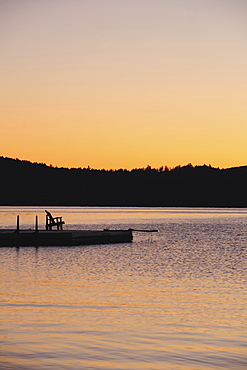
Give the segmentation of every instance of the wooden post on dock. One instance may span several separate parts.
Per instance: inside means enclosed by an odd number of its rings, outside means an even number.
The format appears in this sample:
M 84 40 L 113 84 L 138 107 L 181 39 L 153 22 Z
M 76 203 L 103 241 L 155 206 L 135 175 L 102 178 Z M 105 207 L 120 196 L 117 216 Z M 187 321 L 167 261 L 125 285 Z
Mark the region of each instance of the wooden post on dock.
M 35 227 L 35 231 L 38 232 L 38 216 L 36 215 Z
M 19 233 L 19 215 L 17 215 L 17 225 L 16 232 Z

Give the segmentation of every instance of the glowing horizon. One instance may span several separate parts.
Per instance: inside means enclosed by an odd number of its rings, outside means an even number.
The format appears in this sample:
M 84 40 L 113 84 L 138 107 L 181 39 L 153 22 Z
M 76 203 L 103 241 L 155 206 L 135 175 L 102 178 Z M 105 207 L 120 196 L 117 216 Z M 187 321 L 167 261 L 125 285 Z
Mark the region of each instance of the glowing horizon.
M 81 1 L 51 0 L 47 2 L 24 0 L 0 1 L 2 85 L 1 93 L 1 156 L 71 168 L 87 167 L 108 169 L 153 167 L 185 165 L 189 163 L 224 168 L 247 165 L 246 139 L 247 135 L 247 89 L 247 54 L 246 25 L 247 3 L 241 0 L 196 0 L 121 0 Z

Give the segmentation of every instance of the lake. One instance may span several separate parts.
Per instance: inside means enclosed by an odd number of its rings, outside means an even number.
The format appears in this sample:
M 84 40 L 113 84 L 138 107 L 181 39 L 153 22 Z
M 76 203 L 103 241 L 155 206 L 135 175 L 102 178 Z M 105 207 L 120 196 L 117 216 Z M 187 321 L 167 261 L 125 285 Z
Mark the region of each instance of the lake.
M 247 369 L 247 209 L 174 208 L 48 207 L 54 216 L 62 216 L 66 223 L 65 229 L 88 229 L 99 230 L 105 228 L 123 229 L 127 228 L 158 229 L 158 234 L 134 233 L 133 243 L 67 247 L 0 247 L 0 309 L 1 315 L 0 338 L 0 369 L 37 370 L 45 369 L 122 370 L 148 369 L 185 370 Z M 16 216 L 20 214 L 20 228 L 34 228 L 36 215 L 38 215 L 40 228 L 44 228 L 45 216 L 44 207 L 0 207 L 0 228 L 15 228 Z

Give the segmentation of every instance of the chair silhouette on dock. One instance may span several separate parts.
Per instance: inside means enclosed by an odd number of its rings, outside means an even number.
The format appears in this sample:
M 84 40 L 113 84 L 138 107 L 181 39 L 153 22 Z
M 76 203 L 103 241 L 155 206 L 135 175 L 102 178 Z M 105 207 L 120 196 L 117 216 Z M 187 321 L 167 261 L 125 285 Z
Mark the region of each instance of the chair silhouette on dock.
M 63 230 L 63 224 L 65 224 L 65 223 L 62 219 L 62 217 L 53 217 L 49 211 L 45 210 L 46 214 L 46 230 L 52 230 L 52 227 L 57 227 L 57 230 Z

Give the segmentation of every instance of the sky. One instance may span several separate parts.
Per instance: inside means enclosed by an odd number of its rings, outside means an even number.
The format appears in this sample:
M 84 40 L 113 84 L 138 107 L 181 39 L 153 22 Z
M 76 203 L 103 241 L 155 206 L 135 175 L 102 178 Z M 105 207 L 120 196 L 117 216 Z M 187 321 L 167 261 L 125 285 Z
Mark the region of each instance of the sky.
M 130 169 L 134 168 L 185 165 L 189 163 L 224 168 L 247 165 L 247 0 L 0 0 L 0 155 L 62 167 L 123 168 Z

